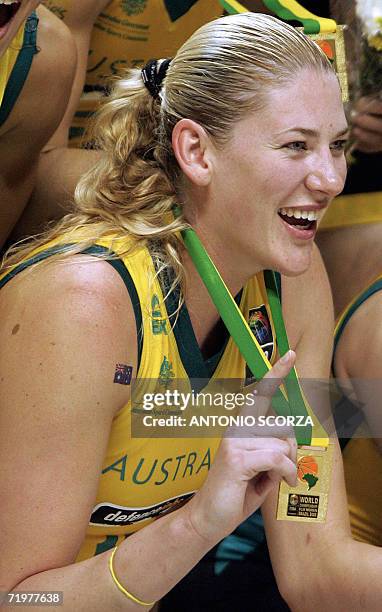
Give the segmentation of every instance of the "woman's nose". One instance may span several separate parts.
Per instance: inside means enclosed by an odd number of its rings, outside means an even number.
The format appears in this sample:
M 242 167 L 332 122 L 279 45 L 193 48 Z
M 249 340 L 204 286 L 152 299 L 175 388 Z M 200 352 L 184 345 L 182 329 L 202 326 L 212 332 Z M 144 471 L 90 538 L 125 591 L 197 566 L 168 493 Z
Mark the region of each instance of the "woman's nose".
M 311 168 L 306 178 L 306 185 L 309 190 L 314 191 L 318 191 L 332 198 L 338 195 L 343 190 L 346 176 L 346 163 L 344 159 L 334 158 L 331 153 L 323 158 L 321 158 L 315 166 Z

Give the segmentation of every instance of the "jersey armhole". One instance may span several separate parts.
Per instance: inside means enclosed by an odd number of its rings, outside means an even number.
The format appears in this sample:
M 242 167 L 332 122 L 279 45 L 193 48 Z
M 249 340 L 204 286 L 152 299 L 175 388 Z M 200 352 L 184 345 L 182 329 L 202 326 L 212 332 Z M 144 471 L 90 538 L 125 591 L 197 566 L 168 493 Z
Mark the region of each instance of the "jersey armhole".
M 136 288 L 130 273 L 123 262 L 116 254 L 105 247 L 95 245 L 79 253 L 101 258 L 102 255 L 109 255 L 111 258 L 102 257 L 102 259 L 111 265 L 116 271 L 122 279 L 128 291 L 132 304 L 134 312 L 136 325 L 138 349 L 137 362 L 137 373 L 139 370 L 143 346 L 143 336 L 142 313 L 140 302 Z M 30 258 L 18 265 L 0 279 L 0 290 L 8 282 L 18 274 L 27 268 L 56 254 L 63 252 L 74 245 L 71 244 L 65 244 L 56 246 L 45 250 Z
M 133 307 L 135 318 L 137 337 L 138 348 L 137 363 L 137 374 L 139 371 L 143 347 L 143 336 L 142 313 L 141 307 L 137 291 L 133 280 L 129 271 L 121 259 L 117 258 L 116 254 L 112 252 L 108 249 L 101 246 L 95 245 L 83 251 L 84 254 L 88 254 L 97 257 L 101 255 L 108 254 L 114 257 L 113 259 L 103 259 L 115 269 L 123 281 L 128 291 L 131 302 Z

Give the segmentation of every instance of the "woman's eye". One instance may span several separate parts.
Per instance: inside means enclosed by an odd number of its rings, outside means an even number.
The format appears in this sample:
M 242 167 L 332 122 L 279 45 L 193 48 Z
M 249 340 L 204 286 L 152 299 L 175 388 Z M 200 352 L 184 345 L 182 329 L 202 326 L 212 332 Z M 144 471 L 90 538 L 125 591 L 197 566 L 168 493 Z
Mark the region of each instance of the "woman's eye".
M 332 150 L 341 152 L 344 151 L 348 142 L 348 140 L 346 139 L 341 139 L 333 142 L 330 146 L 330 147 Z
M 283 146 L 293 151 L 298 152 L 307 150 L 307 146 L 306 142 L 302 141 L 295 141 L 288 143 Z

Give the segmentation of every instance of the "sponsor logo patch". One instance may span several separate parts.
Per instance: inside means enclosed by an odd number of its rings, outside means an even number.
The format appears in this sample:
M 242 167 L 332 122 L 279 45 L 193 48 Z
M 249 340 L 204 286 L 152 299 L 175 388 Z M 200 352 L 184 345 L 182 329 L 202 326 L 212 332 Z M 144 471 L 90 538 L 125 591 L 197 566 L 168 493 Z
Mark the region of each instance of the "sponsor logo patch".
M 105 502 L 94 507 L 90 520 L 91 525 L 119 526 L 130 525 L 166 514 L 187 501 L 194 495 L 195 490 L 176 497 L 168 499 L 153 505 L 145 507 L 128 507 L 118 506 L 112 503 Z

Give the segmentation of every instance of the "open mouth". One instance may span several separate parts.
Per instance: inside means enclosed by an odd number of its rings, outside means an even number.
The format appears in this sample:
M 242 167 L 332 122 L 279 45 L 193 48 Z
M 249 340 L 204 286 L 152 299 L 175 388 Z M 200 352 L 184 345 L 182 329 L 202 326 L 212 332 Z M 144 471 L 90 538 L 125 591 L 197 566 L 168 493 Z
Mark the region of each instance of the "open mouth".
M 18 11 L 21 5 L 21 1 L 7 0 L 0 0 L 0 30 L 6 28 L 10 23 L 15 15 Z
M 318 215 L 317 211 L 311 211 L 303 210 L 292 208 L 281 208 L 278 213 L 282 220 L 290 226 L 294 227 L 299 230 L 304 231 L 315 231 L 317 227 L 317 223 Z

